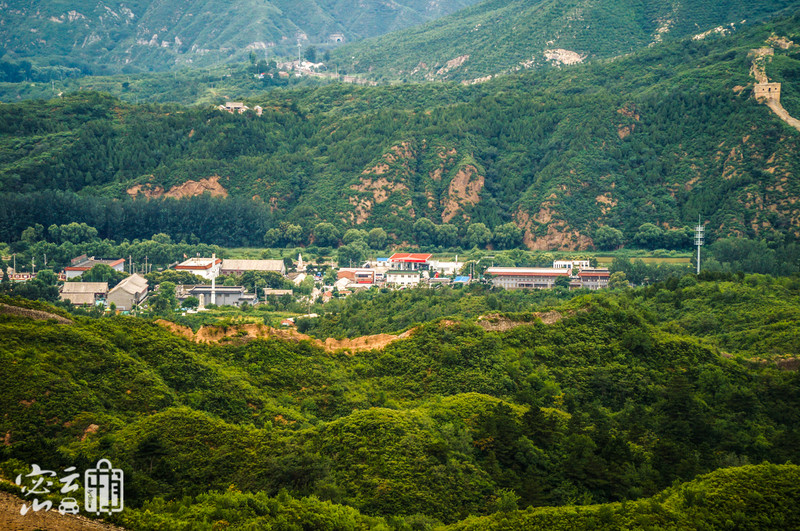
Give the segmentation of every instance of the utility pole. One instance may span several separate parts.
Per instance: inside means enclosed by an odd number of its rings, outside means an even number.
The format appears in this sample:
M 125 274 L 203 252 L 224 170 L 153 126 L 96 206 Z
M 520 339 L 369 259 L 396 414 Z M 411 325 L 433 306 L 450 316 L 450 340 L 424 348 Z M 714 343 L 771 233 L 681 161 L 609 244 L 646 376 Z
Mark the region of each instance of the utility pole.
M 211 278 L 212 283 L 211 286 L 211 304 L 216 305 L 216 289 L 215 282 L 217 274 L 215 267 L 216 265 L 216 256 L 214 252 L 212 255 Z
M 698 223 L 695 229 L 695 239 L 694 243 L 697 248 L 697 258 L 696 271 L 699 276 L 700 272 L 701 254 L 700 248 L 704 243 L 704 227 L 701 222 L 699 214 L 698 216 Z

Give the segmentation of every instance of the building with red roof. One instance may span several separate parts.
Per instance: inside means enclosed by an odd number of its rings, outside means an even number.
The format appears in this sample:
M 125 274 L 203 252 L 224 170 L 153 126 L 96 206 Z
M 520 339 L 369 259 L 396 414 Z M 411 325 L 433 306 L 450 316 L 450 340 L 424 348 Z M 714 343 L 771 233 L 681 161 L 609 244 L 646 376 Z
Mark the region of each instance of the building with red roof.
M 222 260 L 219 258 L 214 257 L 210 258 L 191 258 L 175 266 L 175 269 L 179 271 L 187 271 L 196 275 L 210 280 L 220 275 Z
M 569 279 L 571 275 L 571 269 L 559 268 L 534 268 L 512 267 L 490 267 L 484 273 L 491 276 L 493 285 L 507 289 L 521 289 L 525 288 L 540 289 L 548 289 L 554 287 L 556 281 L 560 276 Z
M 80 276 L 85 272 L 89 270 L 96 265 L 102 264 L 107 265 L 116 271 L 124 272 L 125 258 L 115 259 L 95 259 L 95 257 L 87 257 L 85 254 L 71 260 L 71 266 L 65 267 L 64 271 L 67 279 L 75 278 Z
M 390 257 L 388 261 L 392 269 L 399 270 L 427 270 L 429 267 L 429 262 L 432 257 L 432 253 L 395 253 Z

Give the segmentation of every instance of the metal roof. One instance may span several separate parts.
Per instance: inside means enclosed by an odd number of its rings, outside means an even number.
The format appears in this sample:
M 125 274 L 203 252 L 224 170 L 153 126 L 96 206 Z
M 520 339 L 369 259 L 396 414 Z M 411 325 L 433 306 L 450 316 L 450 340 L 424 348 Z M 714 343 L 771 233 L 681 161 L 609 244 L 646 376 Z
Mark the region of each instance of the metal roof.
M 491 267 L 486 270 L 487 274 L 498 276 L 538 276 L 542 277 L 559 276 L 569 276 L 571 272 L 571 269 L 561 268 L 533 268 L 511 267 Z
M 191 258 L 179 264 L 174 268 L 177 269 L 186 270 L 209 269 L 215 264 L 221 263 L 223 261 L 219 258 Z
M 65 271 L 87 271 L 96 265 L 104 264 L 113 268 L 122 264 L 126 261 L 122 258 L 118 259 L 95 259 L 93 257 L 85 259 L 70 266 L 65 267 Z
M 597 270 L 589 269 L 583 269 L 578 274 L 579 277 L 610 277 L 610 272 L 606 269 L 595 269 Z
M 147 291 L 148 285 L 148 280 L 136 273 L 126 278 L 121 281 L 121 282 L 111 289 L 110 294 L 120 290 L 124 291 L 130 294 L 134 294 Z
M 432 257 L 432 253 L 394 253 L 389 259 L 390 262 L 413 263 L 425 263 Z
M 108 292 L 108 282 L 65 282 L 60 292 L 66 294 L 92 293 L 90 294 L 99 293 L 104 293 Z
M 267 271 L 280 272 L 286 269 L 283 260 L 259 260 L 237 259 L 224 259 L 222 262 L 222 270 L 231 271 Z

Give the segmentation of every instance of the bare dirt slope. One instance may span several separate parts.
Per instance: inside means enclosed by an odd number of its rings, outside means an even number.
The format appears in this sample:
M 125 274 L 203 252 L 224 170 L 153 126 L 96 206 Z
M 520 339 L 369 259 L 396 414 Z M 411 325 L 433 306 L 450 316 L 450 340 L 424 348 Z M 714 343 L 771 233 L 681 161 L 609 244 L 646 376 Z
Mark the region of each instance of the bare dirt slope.
M 31 511 L 24 515 L 19 514 L 23 500 L 7 492 L 0 492 L 0 529 L 10 531 L 33 531 L 37 530 L 58 531 L 123 531 L 123 528 L 96 520 L 92 520 L 80 515 L 62 515 L 56 510 L 35 512 Z
M 273 338 L 298 341 L 308 340 L 328 352 L 334 352 L 340 350 L 347 350 L 352 352 L 365 351 L 383 348 L 392 342 L 409 336 L 413 331 L 413 329 L 398 335 L 382 334 L 341 339 L 327 338 L 324 342 L 291 329 L 278 329 L 256 323 L 248 323 L 239 325 L 227 326 L 210 325 L 202 326 L 196 333 L 189 328 L 160 318 L 155 323 L 164 327 L 176 334 L 198 343 L 215 343 L 225 340 L 244 340 Z
M 36 320 L 48 320 L 52 319 L 62 324 L 72 324 L 71 320 L 61 316 L 52 313 L 13 306 L 0 303 L 0 314 L 7 314 L 25 317 Z
M 517 321 L 504 316 L 498 313 L 488 314 L 479 317 L 476 323 L 486 331 L 506 331 L 521 326 L 531 325 L 531 321 Z M 546 312 L 535 312 L 533 315 L 541 320 L 544 324 L 548 325 L 556 323 L 566 317 L 572 316 L 574 312 L 561 313 L 556 311 L 550 311 Z

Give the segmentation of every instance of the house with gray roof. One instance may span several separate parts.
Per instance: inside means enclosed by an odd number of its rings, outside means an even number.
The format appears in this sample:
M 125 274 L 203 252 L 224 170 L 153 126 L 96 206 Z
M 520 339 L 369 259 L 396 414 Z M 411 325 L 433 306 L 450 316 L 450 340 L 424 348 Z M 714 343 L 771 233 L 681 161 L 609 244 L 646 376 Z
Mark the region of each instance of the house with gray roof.
M 229 274 L 240 275 L 248 271 L 265 272 L 274 272 L 284 276 L 286 273 L 286 268 L 283 260 L 258 260 L 236 259 L 225 259 L 222 261 L 221 272 L 224 276 Z
M 109 291 L 107 298 L 107 304 L 114 303 L 117 309 L 123 311 L 129 311 L 134 307 L 140 304 L 146 299 L 148 292 L 148 281 L 143 277 L 137 274 L 134 274 L 122 280 L 122 281 Z
M 94 306 L 98 301 L 102 301 L 106 298 L 108 291 L 108 282 L 77 282 L 73 281 L 64 283 L 60 290 L 59 296 L 60 300 L 65 301 L 69 300 L 73 306 L 81 306 L 85 305 Z

